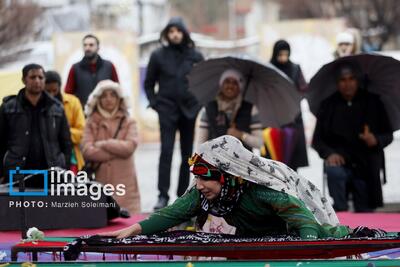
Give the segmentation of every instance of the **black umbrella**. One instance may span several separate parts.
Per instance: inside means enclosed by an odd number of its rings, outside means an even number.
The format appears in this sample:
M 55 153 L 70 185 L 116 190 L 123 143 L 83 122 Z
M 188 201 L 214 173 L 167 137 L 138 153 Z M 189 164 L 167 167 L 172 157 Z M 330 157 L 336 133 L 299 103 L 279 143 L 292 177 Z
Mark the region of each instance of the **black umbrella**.
M 400 129 L 400 61 L 390 57 L 374 54 L 361 54 L 340 58 L 325 65 L 314 75 L 309 84 L 309 91 L 306 97 L 309 103 L 310 109 L 313 114 L 317 114 L 321 102 L 334 93 L 337 89 L 335 74 L 337 67 L 344 63 L 349 63 L 358 67 L 360 72 L 361 81 L 366 89 L 371 92 L 379 95 L 384 105 L 390 120 L 392 126 L 394 130 Z
M 234 68 L 241 72 L 246 79 L 245 85 L 244 98 L 248 101 L 256 105 L 259 110 L 261 121 L 264 127 L 279 127 L 285 124 L 292 122 L 300 112 L 299 102 L 302 98 L 295 88 L 293 82 L 283 73 L 271 64 L 262 64 L 248 58 L 227 56 L 229 57 L 224 57 L 206 60 L 196 65 L 189 74 L 189 89 L 196 97 L 201 104 L 205 105 L 210 101 L 214 100 L 220 89 L 218 84 L 221 75 L 225 70 Z

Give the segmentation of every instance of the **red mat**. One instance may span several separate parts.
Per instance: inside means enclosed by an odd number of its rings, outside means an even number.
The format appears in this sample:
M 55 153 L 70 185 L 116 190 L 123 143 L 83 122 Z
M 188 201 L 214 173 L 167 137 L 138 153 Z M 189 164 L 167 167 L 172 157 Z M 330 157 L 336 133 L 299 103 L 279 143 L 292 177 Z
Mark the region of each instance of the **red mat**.
M 400 231 L 400 213 L 358 213 L 340 212 L 338 215 L 341 224 L 351 226 L 349 227 L 354 227 L 362 225 L 372 228 L 380 228 L 390 232 Z M 146 213 L 141 215 L 136 215 L 128 219 L 116 219 L 111 222 L 110 225 L 104 228 L 94 229 L 74 229 L 52 230 L 44 230 L 46 237 L 75 237 L 83 235 L 92 235 L 101 232 L 113 231 L 121 228 L 129 226 L 147 217 Z M 18 242 L 21 238 L 20 232 L 16 231 L 4 231 L 0 233 L 0 242 Z
M 385 230 L 389 232 L 400 232 L 400 213 L 358 213 L 342 212 L 338 212 L 337 214 L 339 218 L 340 224 L 347 225 L 353 228 L 357 226 L 366 226 L 370 228 L 380 228 Z

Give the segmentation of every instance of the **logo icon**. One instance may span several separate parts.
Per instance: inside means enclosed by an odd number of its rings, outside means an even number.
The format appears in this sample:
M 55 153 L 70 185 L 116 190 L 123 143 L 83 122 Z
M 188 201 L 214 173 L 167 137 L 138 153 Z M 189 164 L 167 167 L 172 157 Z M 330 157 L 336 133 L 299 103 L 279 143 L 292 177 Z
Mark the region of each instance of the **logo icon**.
M 9 195 L 12 196 L 47 196 L 48 194 L 48 171 L 46 170 L 19 170 L 21 169 L 17 166 L 15 170 L 10 170 L 9 173 L 10 180 L 9 187 Z M 26 179 L 27 174 L 29 176 L 38 176 L 37 179 L 39 179 L 41 175 L 42 176 L 44 180 L 44 186 L 43 191 L 33 191 L 23 192 L 13 191 L 13 186 L 14 182 L 18 182 L 17 183 L 21 181 L 21 180 L 22 179 Z M 16 177 L 21 175 L 21 179 L 20 178 Z

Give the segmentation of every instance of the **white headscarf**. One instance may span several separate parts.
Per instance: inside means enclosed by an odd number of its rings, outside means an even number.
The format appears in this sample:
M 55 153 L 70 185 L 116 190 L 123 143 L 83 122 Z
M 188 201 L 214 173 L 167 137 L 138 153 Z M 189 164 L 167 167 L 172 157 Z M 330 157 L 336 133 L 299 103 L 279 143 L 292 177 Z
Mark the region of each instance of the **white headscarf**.
M 105 90 L 113 90 L 121 100 L 120 104 L 119 109 L 124 111 L 127 112 L 130 107 L 130 104 L 129 97 L 123 93 L 122 89 L 119 83 L 114 82 L 111 80 L 104 80 L 100 81 L 92 92 L 89 96 L 88 100 L 85 106 L 85 116 L 89 116 L 95 111 L 98 104 L 101 96 Z
M 237 138 L 229 135 L 225 135 L 206 142 L 200 145 L 196 152 L 200 157 L 210 164 L 230 174 L 244 179 L 257 184 L 263 185 L 269 188 L 277 191 L 286 193 L 304 202 L 306 206 L 313 214 L 317 221 L 321 224 L 328 224 L 334 226 L 339 224 L 338 218 L 332 207 L 325 197 L 323 197 L 320 191 L 316 186 L 306 179 L 302 177 L 283 163 L 258 156 L 247 150 Z

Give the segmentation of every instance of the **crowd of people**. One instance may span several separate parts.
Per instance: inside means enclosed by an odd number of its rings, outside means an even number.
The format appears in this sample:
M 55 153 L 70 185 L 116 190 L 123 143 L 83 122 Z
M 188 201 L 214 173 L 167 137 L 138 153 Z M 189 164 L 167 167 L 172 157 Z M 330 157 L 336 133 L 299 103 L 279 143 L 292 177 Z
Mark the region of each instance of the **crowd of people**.
M 312 145 L 323 159 L 330 194 L 333 199 L 333 210 L 316 188 L 292 171 L 308 165 L 305 135 L 301 113 L 292 123 L 298 134 L 293 156 L 288 166 L 258 157 L 250 151 L 263 145 L 262 126 L 257 106 L 243 99 L 247 79 L 237 68 L 226 69 L 219 78 L 219 90 L 215 99 L 202 107 L 188 89 L 187 76 L 195 65 L 205 60 L 198 50 L 181 18 L 172 18 L 160 35 L 161 46 L 151 54 L 144 84 L 150 107 L 159 114 L 161 151 L 158 168 L 158 201 L 153 209 L 161 211 L 142 223 L 113 235 L 124 236 L 134 233 L 150 233 L 165 229 L 196 216 L 199 225 L 203 226 L 209 214 L 224 218 L 243 232 L 283 232 L 289 228 L 305 238 L 349 235 L 349 229 L 339 225 L 334 212 L 348 210 L 348 199 L 351 194 L 356 212 L 370 212 L 383 205 L 380 173 L 384 166 L 383 148 L 393 141 L 392 129 L 383 105 L 378 96 L 368 92 L 356 66 L 344 63 L 336 69 L 337 92 L 323 102 L 317 116 L 317 123 Z M 47 169 L 56 166 L 78 172 L 90 165 L 98 182 L 106 184 L 125 184 L 127 194 L 115 197 L 118 204 L 133 214 L 140 212 L 140 196 L 133 156 L 138 145 L 138 131 L 136 122 L 128 113 L 130 102 L 121 88 L 115 65 L 99 56 L 100 41 L 95 35 L 85 35 L 82 42 L 85 57 L 71 67 L 64 92 L 60 75 L 54 71 L 45 71 L 41 65 L 27 64 L 22 71 L 23 88 L 15 95 L 6 97 L 0 107 L 0 167 L 2 183 L 9 182 L 8 172 L 18 167 L 28 169 Z M 293 81 L 296 90 L 303 95 L 309 88 L 299 65 L 290 60 L 290 44 L 283 39 L 274 44 L 271 63 Z M 180 137 L 181 161 L 177 194 L 179 199 L 168 208 L 172 156 L 177 131 Z M 336 58 L 357 53 L 355 36 L 351 31 L 338 34 Z M 196 184 L 189 187 L 191 171 L 196 176 Z M 30 181 L 27 186 L 43 186 L 43 181 Z M 192 157 L 194 144 L 198 148 L 195 157 Z M 224 159 L 223 154 L 230 149 L 232 153 Z M 240 161 L 242 157 L 248 157 L 248 162 Z M 264 224 L 265 219 L 274 224 Z

